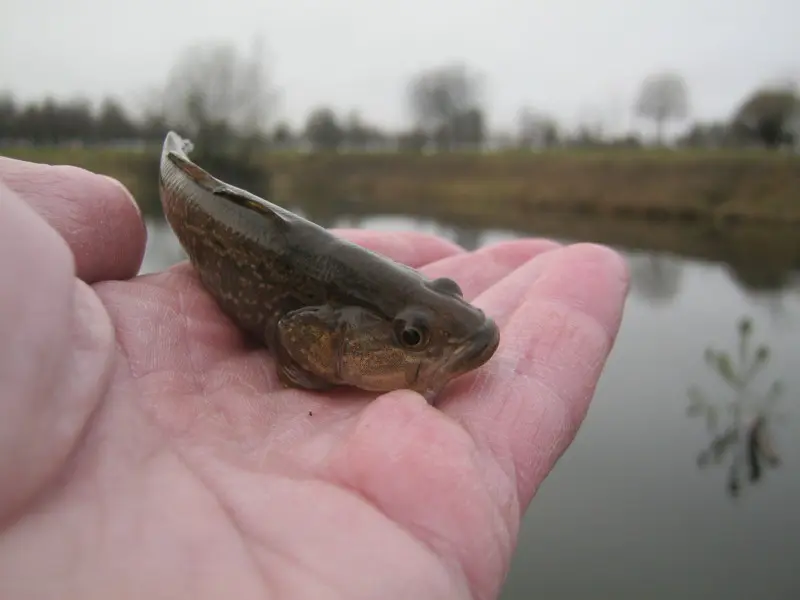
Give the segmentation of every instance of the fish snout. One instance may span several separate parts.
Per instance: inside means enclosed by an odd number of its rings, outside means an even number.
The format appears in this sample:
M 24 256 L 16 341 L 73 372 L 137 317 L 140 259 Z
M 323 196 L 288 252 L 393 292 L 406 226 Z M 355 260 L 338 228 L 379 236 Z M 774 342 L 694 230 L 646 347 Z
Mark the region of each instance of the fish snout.
M 500 338 L 500 332 L 498 327 L 494 320 L 490 318 L 486 318 L 482 325 L 472 336 L 467 339 L 461 352 L 459 352 L 456 366 L 458 371 L 463 372 L 469 371 L 479 367 L 490 359 L 494 354 L 499 346 Z

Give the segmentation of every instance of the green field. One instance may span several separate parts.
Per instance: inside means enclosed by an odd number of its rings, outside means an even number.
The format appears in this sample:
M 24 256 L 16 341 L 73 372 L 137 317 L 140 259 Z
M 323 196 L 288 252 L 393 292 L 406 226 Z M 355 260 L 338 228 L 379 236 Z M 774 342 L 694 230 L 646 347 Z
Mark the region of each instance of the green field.
M 591 214 L 607 217 L 658 220 L 726 221 L 800 223 L 800 155 L 761 151 L 686 151 L 621 149 L 535 152 L 510 151 L 487 154 L 458 152 L 448 154 L 380 153 L 304 154 L 283 152 L 265 154 L 259 165 L 271 177 L 271 197 L 278 203 L 285 201 L 326 204 L 350 201 L 377 212 L 400 212 L 431 215 L 456 214 L 474 218 L 485 216 L 494 222 L 511 221 L 545 212 Z M 142 151 L 124 150 L 19 148 L 0 150 L 1 155 L 50 164 L 71 164 L 118 178 L 136 195 L 146 213 L 158 214 L 156 187 L 159 147 Z

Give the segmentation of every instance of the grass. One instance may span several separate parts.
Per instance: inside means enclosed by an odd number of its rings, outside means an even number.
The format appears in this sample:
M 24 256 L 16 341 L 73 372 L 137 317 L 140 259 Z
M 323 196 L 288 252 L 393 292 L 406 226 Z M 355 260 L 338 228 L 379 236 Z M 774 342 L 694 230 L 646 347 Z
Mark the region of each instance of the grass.
M 262 162 L 272 176 L 271 194 L 276 202 L 326 203 L 359 201 L 379 211 L 409 212 L 433 216 L 456 213 L 494 221 L 499 217 L 534 220 L 539 213 L 589 214 L 604 217 L 655 220 L 800 223 L 800 155 L 752 150 L 645 150 L 625 149 L 581 150 L 561 149 L 539 153 L 514 150 L 485 154 L 464 151 L 437 155 L 424 155 L 408 152 L 389 153 L 305 154 L 281 151 L 265 155 Z M 158 146 L 143 151 L 81 148 L 13 148 L 0 150 L 0 154 L 25 160 L 53 164 L 71 164 L 118 178 L 130 189 L 148 214 L 159 213 L 156 188 Z
M 276 197 L 312 197 L 326 192 L 339 197 L 360 197 L 383 209 L 413 208 L 430 214 L 450 212 L 491 215 L 500 211 L 522 216 L 544 212 L 562 212 L 648 219 L 784 221 L 800 222 L 800 157 L 756 152 L 715 152 L 558 151 L 538 154 L 513 152 L 484 155 L 460 153 L 449 155 L 424 156 L 404 154 L 365 155 L 270 157 L 269 164 L 275 173 Z
M 114 177 L 123 183 L 137 199 L 150 196 L 147 177 L 143 176 L 145 160 L 149 155 L 158 156 L 159 149 L 153 149 L 146 153 L 131 150 L 76 148 L 32 148 L 28 147 L 16 148 L 0 148 L 0 155 L 27 161 L 55 165 L 71 165 Z M 151 208 L 143 205 L 143 209 Z

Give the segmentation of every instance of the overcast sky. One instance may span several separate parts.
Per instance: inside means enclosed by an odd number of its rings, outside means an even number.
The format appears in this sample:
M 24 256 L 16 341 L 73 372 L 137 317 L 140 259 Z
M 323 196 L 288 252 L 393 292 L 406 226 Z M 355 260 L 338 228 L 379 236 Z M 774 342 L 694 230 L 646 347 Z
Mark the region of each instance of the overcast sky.
M 223 0 L 202 2 L 183 0 L 0 0 L 0 90 L 7 88 L 20 99 L 39 98 L 51 92 L 59 97 L 81 95 L 94 100 L 111 93 L 132 105 L 141 102 L 147 89 L 160 85 L 183 48 L 204 40 L 233 41 L 245 52 L 259 32 L 266 39 L 274 81 L 281 89 L 280 116 L 300 124 L 310 109 L 323 103 L 345 112 L 357 108 L 366 119 L 396 128 L 410 122 L 404 92 L 406 82 L 417 70 L 460 59 L 485 74 L 490 125 L 495 129 L 512 127 L 519 107 L 526 105 L 550 112 L 566 125 L 599 118 L 615 129 L 638 124 L 630 119 L 630 108 L 642 79 L 654 70 L 673 69 L 684 75 L 690 88 L 692 116 L 703 118 L 726 117 L 750 90 L 768 80 L 791 77 L 800 81 L 800 0 Z

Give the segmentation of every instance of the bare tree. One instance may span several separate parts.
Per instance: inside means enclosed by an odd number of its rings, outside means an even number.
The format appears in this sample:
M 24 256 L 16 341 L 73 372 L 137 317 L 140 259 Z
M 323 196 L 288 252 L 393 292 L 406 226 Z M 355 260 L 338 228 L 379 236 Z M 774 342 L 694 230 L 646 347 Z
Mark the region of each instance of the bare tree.
M 173 126 L 180 128 L 205 152 L 230 148 L 237 142 L 239 152 L 249 155 L 258 140 L 266 137 L 266 128 L 275 104 L 276 97 L 264 65 L 263 39 L 259 37 L 254 40 L 250 57 L 240 56 L 233 44 L 214 42 L 200 43 L 187 48 L 170 71 L 163 93 L 163 112 L 167 121 Z
M 688 117 L 689 107 L 688 90 L 684 80 L 680 75 L 672 72 L 665 72 L 649 76 L 643 83 L 634 109 L 637 115 L 655 122 L 657 143 L 661 145 L 663 141 L 664 126 L 668 120 L 679 120 Z
M 366 151 L 380 147 L 384 147 L 387 141 L 384 133 L 376 126 L 364 120 L 358 110 L 352 110 L 343 121 L 342 126 L 346 146 L 352 150 Z
M 20 111 L 12 94 L 3 90 L 0 94 L 0 142 L 15 137 L 16 131 L 16 120 Z
M 535 148 L 545 148 L 554 146 L 558 141 L 558 130 L 557 125 L 554 119 L 548 115 L 528 108 L 524 108 L 519 111 L 517 118 L 518 126 L 518 144 L 520 148 L 530 149 Z
M 397 137 L 397 148 L 404 151 L 419 152 L 424 150 L 429 140 L 429 137 L 425 130 L 418 127 L 409 131 L 401 132 Z
M 482 136 L 482 122 L 481 99 L 483 88 L 482 78 L 460 63 L 441 66 L 422 72 L 410 81 L 408 91 L 409 105 L 417 127 L 439 140 L 440 148 L 449 148 L 460 142 L 475 143 L 475 139 L 463 140 L 458 139 L 459 128 L 463 131 L 470 128 L 459 127 L 465 119 L 481 123 Z M 475 132 L 470 129 L 468 137 L 475 138 Z
M 124 108 L 118 101 L 113 98 L 107 98 L 102 101 L 96 118 L 95 129 L 95 134 L 98 141 L 109 142 L 132 139 L 139 134 L 136 125 L 129 117 Z

